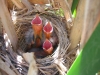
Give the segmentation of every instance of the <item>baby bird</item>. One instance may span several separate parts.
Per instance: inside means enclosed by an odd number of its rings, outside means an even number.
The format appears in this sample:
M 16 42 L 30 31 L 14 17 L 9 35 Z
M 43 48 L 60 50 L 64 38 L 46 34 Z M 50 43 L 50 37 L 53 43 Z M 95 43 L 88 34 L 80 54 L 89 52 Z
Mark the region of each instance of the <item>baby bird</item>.
M 33 36 L 34 33 L 32 29 L 29 29 L 29 30 L 25 32 L 25 41 L 28 46 L 28 49 L 30 49 L 32 44 L 34 44 L 34 40 L 33 42 L 34 38 L 34 34 Z
M 53 27 L 51 23 L 52 22 L 47 22 L 43 28 L 43 29 L 46 39 L 50 39 L 51 35 L 53 31 Z
M 42 20 L 38 14 L 36 14 L 34 19 L 31 21 L 32 27 L 34 31 L 34 37 L 36 41 L 36 37 L 39 36 L 42 40 L 42 31 L 43 25 L 42 24 Z
M 46 39 L 43 44 L 43 49 L 48 55 L 52 54 L 53 50 L 53 47 L 51 42 L 47 39 Z

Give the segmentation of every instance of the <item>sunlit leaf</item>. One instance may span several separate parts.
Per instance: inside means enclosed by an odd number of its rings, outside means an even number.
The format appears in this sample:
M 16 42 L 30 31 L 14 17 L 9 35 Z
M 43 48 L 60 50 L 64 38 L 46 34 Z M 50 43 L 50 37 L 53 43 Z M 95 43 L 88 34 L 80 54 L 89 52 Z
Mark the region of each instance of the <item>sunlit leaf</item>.
M 83 49 L 80 54 L 76 59 L 69 70 L 67 74 L 68 75 L 96 75 L 96 73 L 100 71 L 100 36 L 99 38 L 100 34 L 100 22 L 97 27 L 88 41 Z

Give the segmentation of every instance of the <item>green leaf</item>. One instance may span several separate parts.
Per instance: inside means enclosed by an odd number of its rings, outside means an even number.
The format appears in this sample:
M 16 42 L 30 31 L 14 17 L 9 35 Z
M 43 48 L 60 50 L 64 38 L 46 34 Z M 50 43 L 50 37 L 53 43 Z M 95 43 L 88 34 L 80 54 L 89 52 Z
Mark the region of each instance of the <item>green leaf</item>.
M 76 16 L 76 9 L 75 9 L 72 15 L 73 18 L 77 17 Z
M 80 0 L 73 0 L 72 6 L 71 8 L 72 14 L 77 7 L 79 2 L 79 1 Z
M 56 10 L 56 15 L 58 15 L 64 17 L 64 12 L 61 7 L 60 9 Z
M 100 71 L 100 22 L 97 27 L 88 41 L 83 49 L 80 54 L 76 59 L 69 70 L 67 74 L 68 75 L 96 75 L 96 73 Z

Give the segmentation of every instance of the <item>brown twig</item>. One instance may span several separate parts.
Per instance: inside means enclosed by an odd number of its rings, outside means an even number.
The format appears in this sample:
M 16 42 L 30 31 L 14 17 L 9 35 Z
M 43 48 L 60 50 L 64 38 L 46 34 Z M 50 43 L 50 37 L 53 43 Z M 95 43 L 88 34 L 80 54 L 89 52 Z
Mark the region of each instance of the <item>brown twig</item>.
M 1 13 L 0 11 L 0 17 L 2 17 L 1 20 L 3 24 L 3 26 L 9 38 L 14 49 L 15 50 L 16 50 L 17 40 L 18 40 L 17 37 L 16 33 L 14 29 L 14 25 L 13 25 L 11 17 L 7 7 L 5 3 L 5 0 L 1 0 L 0 5 L 0 9 Z
M 73 0 L 67 0 L 70 8 L 70 10 L 73 2 Z
M 3 62 L 0 58 L 0 69 L 1 69 L 7 73 L 7 74 L 12 75 L 16 75 L 14 71 L 12 70 L 7 66 L 6 66 L 5 62 Z
M 23 9 L 25 7 L 21 2 L 20 0 L 11 0 L 19 9 Z
M 63 8 L 65 18 L 66 20 L 67 26 L 66 24 L 67 28 L 69 28 L 70 30 L 72 23 L 72 17 L 71 10 L 67 1 L 68 0 L 61 0 L 63 1 L 59 0 L 55 0 L 61 5 L 62 10 Z
M 83 24 L 84 20 L 83 22 L 84 17 L 85 13 L 84 15 L 85 10 L 86 0 L 80 0 L 79 3 L 77 10 L 76 18 L 75 18 L 72 29 L 71 30 L 70 36 L 71 46 L 69 47 L 69 51 L 70 51 L 76 47 L 77 45 L 78 44 L 79 44 L 81 37 L 83 26 Z
M 33 9 L 31 4 L 30 4 L 29 0 L 21 0 L 24 5 L 25 5 L 28 10 L 29 11 Z
M 81 48 L 83 48 L 87 41 L 90 37 L 94 30 L 97 26 L 99 22 L 100 18 L 100 1 L 99 0 L 93 1 L 95 0 L 87 0 L 89 1 L 86 0 L 86 4 L 85 9 L 86 12 L 84 12 L 84 19 L 82 20 L 84 20 L 82 32 L 81 40 L 80 44 L 81 42 Z M 92 6 L 91 7 L 91 5 L 92 5 Z

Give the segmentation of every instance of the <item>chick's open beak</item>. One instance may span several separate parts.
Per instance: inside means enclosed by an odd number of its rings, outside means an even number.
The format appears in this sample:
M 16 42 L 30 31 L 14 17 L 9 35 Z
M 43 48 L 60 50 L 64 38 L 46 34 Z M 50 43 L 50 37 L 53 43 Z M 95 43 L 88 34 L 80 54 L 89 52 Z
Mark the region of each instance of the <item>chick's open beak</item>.
M 45 32 L 45 36 L 48 40 L 49 38 L 50 40 L 51 34 L 53 31 L 53 27 L 51 23 L 52 22 L 47 22 L 45 26 L 43 28 L 44 34 Z
M 47 39 L 46 39 L 43 44 L 43 50 L 48 54 L 52 54 L 53 50 L 53 47 L 51 42 Z
M 38 14 L 37 14 L 34 19 L 33 19 L 31 23 L 32 25 L 32 27 L 34 31 L 34 34 L 35 40 L 38 35 L 41 39 L 42 37 L 42 31 L 43 25 L 42 24 L 42 20 Z

